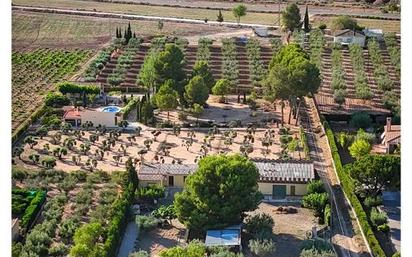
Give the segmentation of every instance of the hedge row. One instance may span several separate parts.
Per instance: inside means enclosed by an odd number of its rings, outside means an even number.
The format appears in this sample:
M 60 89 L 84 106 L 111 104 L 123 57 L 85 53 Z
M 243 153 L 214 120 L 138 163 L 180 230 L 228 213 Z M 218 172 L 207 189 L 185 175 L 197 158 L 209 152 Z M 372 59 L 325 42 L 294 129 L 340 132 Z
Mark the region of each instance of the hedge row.
M 42 205 L 46 199 L 46 192 L 42 191 L 38 191 L 28 207 L 27 208 L 24 213 L 21 220 L 21 227 L 24 229 L 28 229 L 29 227 L 32 223 L 37 215 L 37 214 L 41 208 Z
M 79 93 L 94 94 L 98 94 L 100 93 L 100 89 L 98 86 L 92 85 L 80 85 L 69 82 L 62 82 L 57 85 L 58 90 L 63 94 L 70 93 Z
M 368 221 L 368 218 L 359 200 L 355 194 L 355 189 L 354 182 L 350 176 L 346 174 L 343 168 L 337 146 L 335 140 L 333 132 L 330 127 L 326 120 L 322 117 L 324 127 L 329 143 L 336 170 L 342 186 L 344 192 L 349 200 L 355 211 L 357 216 L 363 232 L 367 240 L 372 252 L 373 256 L 378 257 L 384 257 L 386 256 L 377 239 L 374 234 L 372 229 Z
M 18 127 L 16 129 L 12 134 L 12 144 L 14 144 L 24 132 L 28 129 L 31 124 L 35 122 L 45 113 L 46 109 L 47 109 L 45 105 L 43 105 L 31 114 L 29 118 L 27 119 Z
M 105 256 L 110 257 L 116 256 L 118 248 L 120 244 L 121 236 L 126 228 L 128 216 L 128 210 L 132 203 L 134 199 L 134 193 L 136 188 L 131 181 L 127 187 L 125 191 L 123 192 L 122 197 L 117 199 L 113 204 L 112 209 L 114 213 L 111 220 L 110 225 L 107 231 L 107 235 L 106 240 L 104 244 L 104 248 Z

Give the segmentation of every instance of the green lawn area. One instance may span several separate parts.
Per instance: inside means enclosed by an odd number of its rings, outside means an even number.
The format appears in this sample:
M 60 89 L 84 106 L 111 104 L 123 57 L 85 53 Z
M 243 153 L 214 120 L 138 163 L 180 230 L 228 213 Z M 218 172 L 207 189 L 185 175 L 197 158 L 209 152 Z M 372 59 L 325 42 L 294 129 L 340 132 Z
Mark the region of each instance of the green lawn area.
M 218 12 L 217 10 L 201 9 L 183 8 L 167 7 L 132 4 L 113 3 L 77 0 L 70 1 L 64 0 L 13 0 L 12 3 L 18 5 L 26 5 L 40 7 L 61 8 L 85 10 L 107 12 L 154 16 L 175 17 L 179 18 L 202 19 L 208 18 L 210 20 L 216 20 Z M 254 23 L 270 25 L 274 24 L 277 16 L 273 14 L 259 13 L 249 13 L 241 19 L 241 22 L 246 23 Z M 235 22 L 236 20 L 231 11 L 222 11 L 225 21 Z

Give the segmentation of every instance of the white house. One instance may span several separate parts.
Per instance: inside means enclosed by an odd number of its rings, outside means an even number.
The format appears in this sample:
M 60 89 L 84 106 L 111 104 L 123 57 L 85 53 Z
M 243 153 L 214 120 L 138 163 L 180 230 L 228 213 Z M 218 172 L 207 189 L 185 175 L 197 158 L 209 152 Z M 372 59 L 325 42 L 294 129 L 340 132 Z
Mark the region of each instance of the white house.
M 88 122 L 92 122 L 94 126 L 102 125 L 108 127 L 114 127 L 118 126 L 118 123 L 123 119 L 120 112 L 121 108 L 116 106 L 109 106 L 96 109 L 87 108 L 71 107 L 64 107 L 65 112 L 63 118 L 64 121 L 71 124 L 73 126 L 79 126 L 83 123 Z
M 358 31 L 349 29 L 344 29 L 346 30 L 339 30 L 334 32 L 332 36 L 333 36 L 333 42 L 338 43 L 342 45 L 348 45 L 355 44 L 359 45 L 362 47 L 366 46 L 365 45 L 365 40 L 366 38 L 363 32 Z

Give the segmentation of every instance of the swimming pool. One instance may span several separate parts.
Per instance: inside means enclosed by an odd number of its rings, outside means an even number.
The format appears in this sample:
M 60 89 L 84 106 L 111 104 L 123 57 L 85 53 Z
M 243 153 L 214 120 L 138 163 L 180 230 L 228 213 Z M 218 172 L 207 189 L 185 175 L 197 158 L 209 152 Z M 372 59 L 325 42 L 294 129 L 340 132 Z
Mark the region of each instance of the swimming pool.
M 115 113 L 120 111 L 121 109 L 120 107 L 114 106 L 108 106 L 101 109 L 102 112 L 110 112 Z

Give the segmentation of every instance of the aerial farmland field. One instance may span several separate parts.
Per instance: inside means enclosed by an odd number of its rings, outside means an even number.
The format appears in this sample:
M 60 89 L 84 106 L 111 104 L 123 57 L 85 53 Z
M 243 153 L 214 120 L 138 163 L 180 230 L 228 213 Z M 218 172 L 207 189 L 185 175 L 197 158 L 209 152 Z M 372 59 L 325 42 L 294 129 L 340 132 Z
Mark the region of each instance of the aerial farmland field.
M 12 0 L 11 105 L 12 143 L 11 147 L 12 223 L 12 257 L 266 257 L 270 256 L 291 257 L 400 257 L 400 205 L 395 198 L 400 191 L 401 117 L 401 64 L 400 5 L 393 1 L 312 2 L 296 1 L 148 0 Z M 393 195 L 395 207 L 387 204 L 387 194 Z

